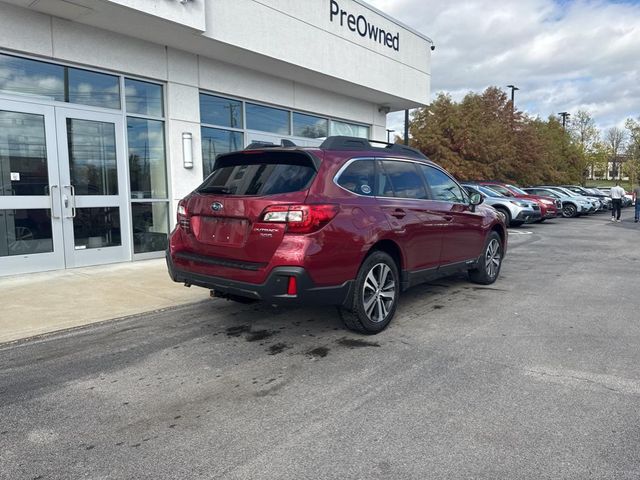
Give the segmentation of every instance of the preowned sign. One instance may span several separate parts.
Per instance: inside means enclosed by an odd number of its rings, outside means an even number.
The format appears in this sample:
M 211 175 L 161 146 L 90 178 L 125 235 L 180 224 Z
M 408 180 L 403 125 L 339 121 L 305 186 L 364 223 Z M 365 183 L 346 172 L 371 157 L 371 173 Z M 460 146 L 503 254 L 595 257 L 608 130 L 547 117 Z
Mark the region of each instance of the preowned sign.
M 400 41 L 400 35 L 398 31 L 395 35 L 370 23 L 364 15 L 357 15 L 351 14 L 341 8 L 336 0 L 330 0 L 330 21 L 338 23 L 342 26 L 346 26 L 353 32 L 358 33 L 361 37 L 370 39 L 375 42 L 382 44 L 396 51 L 399 51 Z

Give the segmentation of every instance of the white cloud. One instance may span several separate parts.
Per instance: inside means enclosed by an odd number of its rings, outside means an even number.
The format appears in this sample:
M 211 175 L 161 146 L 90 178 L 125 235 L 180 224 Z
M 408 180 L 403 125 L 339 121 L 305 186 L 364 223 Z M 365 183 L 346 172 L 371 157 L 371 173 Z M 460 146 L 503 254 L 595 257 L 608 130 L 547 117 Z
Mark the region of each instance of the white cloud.
M 437 46 L 432 56 L 432 97 L 441 90 L 450 93 L 457 101 L 470 91 L 479 92 L 492 85 L 503 87 L 509 84 L 516 84 L 521 90 L 516 93 L 516 107 L 532 115 L 544 118 L 561 111 L 590 110 L 601 129 L 623 124 L 625 118 L 640 116 L 640 2 L 609 1 L 521 0 L 517 2 L 496 2 L 492 0 L 472 0 L 445 2 L 433 0 L 368 0 L 371 4 L 432 38 Z M 396 113 L 388 117 L 389 128 L 403 130 L 403 115 Z

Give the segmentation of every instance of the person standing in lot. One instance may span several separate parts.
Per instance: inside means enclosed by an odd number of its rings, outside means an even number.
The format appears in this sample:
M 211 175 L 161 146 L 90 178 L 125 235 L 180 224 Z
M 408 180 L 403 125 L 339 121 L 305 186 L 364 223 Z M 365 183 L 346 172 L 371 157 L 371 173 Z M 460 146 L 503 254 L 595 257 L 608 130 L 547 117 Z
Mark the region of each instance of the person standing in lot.
M 635 205 L 635 211 L 634 222 L 637 223 L 640 221 L 640 180 L 633 190 L 633 198 Z
M 611 221 L 615 221 L 620 222 L 622 199 L 625 195 L 625 190 L 619 186 L 619 182 L 616 182 L 616 186 L 610 189 L 610 194 L 612 201 L 612 216 Z

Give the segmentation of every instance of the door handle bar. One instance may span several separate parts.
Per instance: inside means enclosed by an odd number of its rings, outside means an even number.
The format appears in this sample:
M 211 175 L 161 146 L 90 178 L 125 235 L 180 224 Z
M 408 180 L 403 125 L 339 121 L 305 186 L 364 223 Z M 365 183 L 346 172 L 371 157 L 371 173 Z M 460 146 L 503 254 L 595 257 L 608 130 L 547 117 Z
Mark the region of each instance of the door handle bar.
M 72 212 L 71 216 L 66 216 L 66 218 L 76 218 L 76 206 L 75 191 L 75 187 L 72 185 L 66 185 L 62 188 L 69 188 L 72 200 L 71 208 Z
M 53 219 L 58 219 L 62 218 L 60 216 L 55 214 L 55 201 L 54 190 L 59 188 L 58 185 L 51 185 L 49 191 L 50 189 L 50 197 L 51 211 L 51 215 Z

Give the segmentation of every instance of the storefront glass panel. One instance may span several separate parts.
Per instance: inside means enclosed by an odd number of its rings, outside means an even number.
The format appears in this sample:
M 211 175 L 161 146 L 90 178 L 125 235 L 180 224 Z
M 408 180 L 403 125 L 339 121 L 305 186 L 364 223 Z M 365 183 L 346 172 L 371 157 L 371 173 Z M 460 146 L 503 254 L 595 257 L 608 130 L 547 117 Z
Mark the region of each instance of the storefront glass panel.
M 294 112 L 293 115 L 293 135 L 295 136 L 309 138 L 320 138 L 327 137 L 328 133 L 328 119 Z
M 119 77 L 80 69 L 68 68 L 68 95 L 67 102 L 72 103 L 114 109 L 120 109 L 120 94 Z
M 167 182 L 164 129 L 164 122 L 160 121 L 128 117 L 127 122 L 128 145 L 131 193 L 131 198 L 167 198 Z
M 16 210 L 0 210 L 0 256 L 25 255 L 53 252 L 53 241 L 50 209 L 18 209 Z
M 167 202 L 133 202 L 132 207 L 133 235 L 134 253 L 137 254 L 149 252 L 164 251 L 167 247 L 169 224 L 169 208 Z
M 201 127 L 201 138 L 204 177 L 206 177 L 212 172 L 217 155 L 234 151 L 241 150 L 244 146 L 244 142 L 243 133 L 213 128 Z
M 42 115 L 5 111 L 0 111 L 0 196 L 27 196 L 48 195 L 48 168 L 45 135 L 44 119 Z
M 43 62 L 0 54 L 0 92 L 21 95 L 36 97 L 63 102 L 65 101 L 65 67 Z
M 204 94 L 200 94 L 200 109 L 201 123 L 233 128 L 243 128 L 242 113 L 242 102 L 222 97 Z
M 284 135 L 290 135 L 290 111 L 247 103 L 246 105 L 247 129 L 267 132 Z
M 125 87 L 126 105 L 127 113 L 132 114 L 161 117 L 163 116 L 163 90 L 161 85 L 129 79 L 125 79 Z

